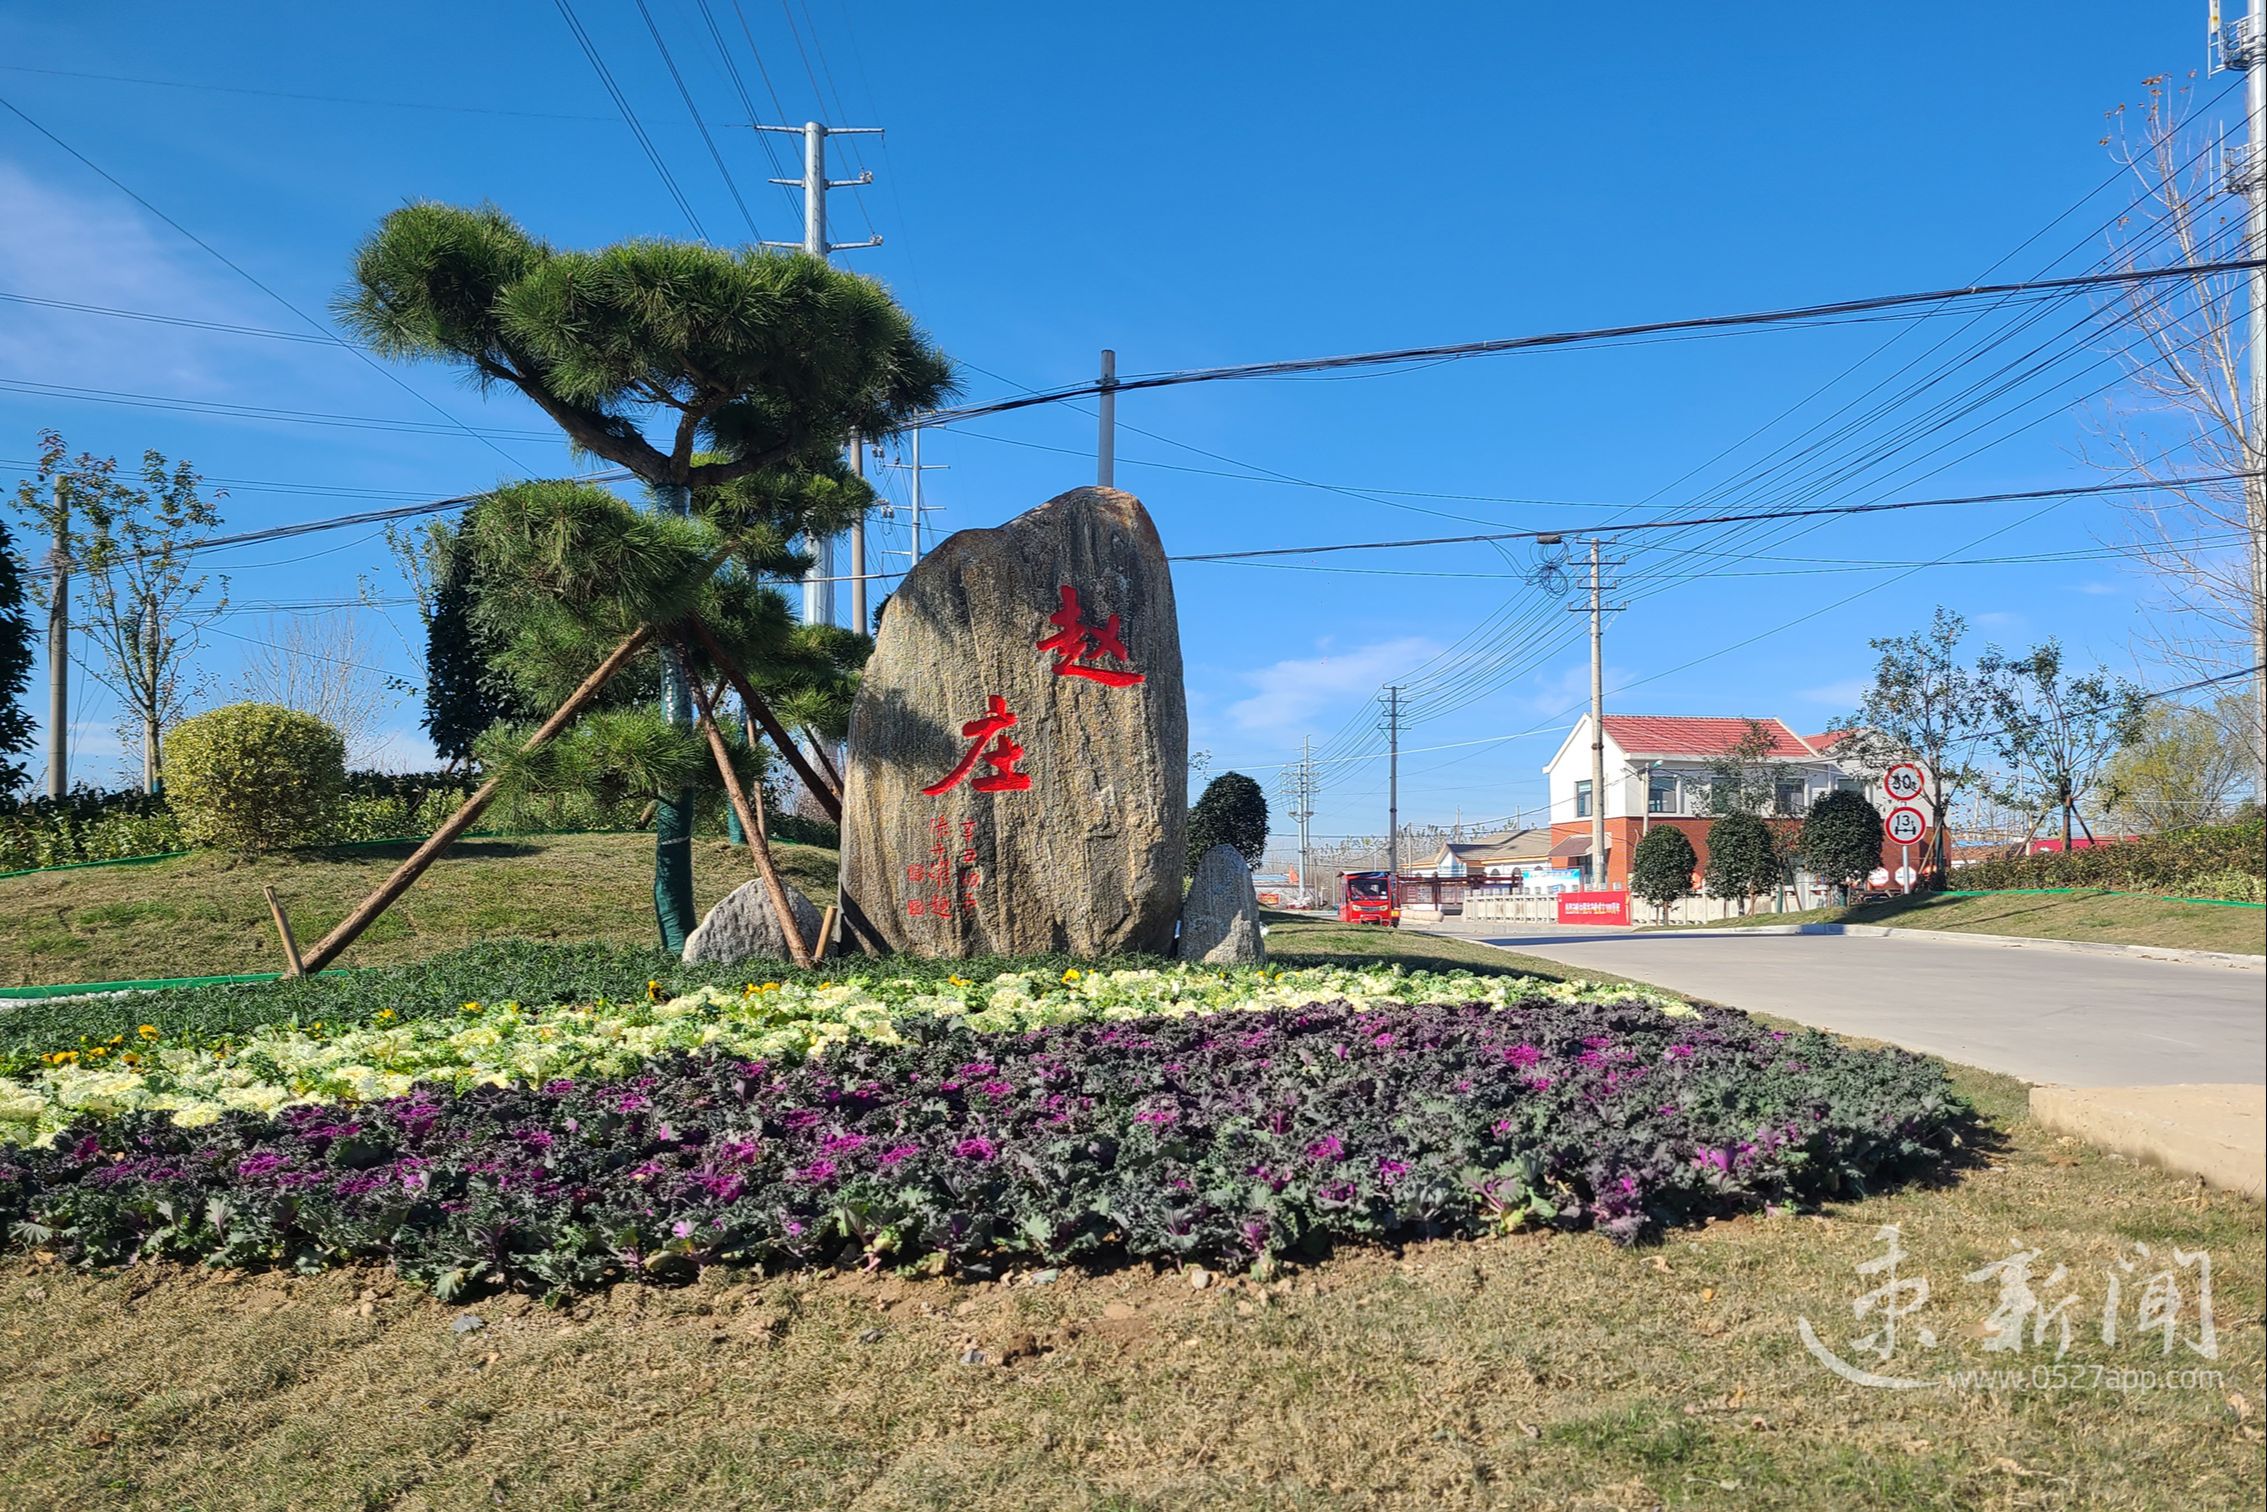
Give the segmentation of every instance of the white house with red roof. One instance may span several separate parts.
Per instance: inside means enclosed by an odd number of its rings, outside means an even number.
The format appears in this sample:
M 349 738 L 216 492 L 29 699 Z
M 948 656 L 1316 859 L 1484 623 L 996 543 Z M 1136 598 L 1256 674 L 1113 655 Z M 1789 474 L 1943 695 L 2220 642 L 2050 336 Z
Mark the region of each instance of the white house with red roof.
M 1627 886 L 1630 856 L 1643 833 L 1658 823 L 1683 829 L 1705 867 L 1705 832 L 1716 811 L 1710 801 L 1712 764 L 1734 754 L 1748 734 L 1751 721 L 1744 717 L 1607 714 L 1602 721 L 1606 781 L 1603 794 L 1592 793 L 1591 726 L 1587 714 L 1577 721 L 1544 769 L 1549 791 L 1553 864 L 1583 869 L 1588 879 L 1612 887 Z M 1868 792 L 1867 776 L 1829 753 L 1841 737 L 1838 731 L 1806 738 L 1780 720 L 1752 720 L 1772 741 L 1761 760 L 1774 769 L 1774 793 L 1766 816 L 1792 830 L 1817 797 L 1838 787 Z M 1603 867 L 1590 854 L 1593 803 L 1602 805 L 1608 845 Z

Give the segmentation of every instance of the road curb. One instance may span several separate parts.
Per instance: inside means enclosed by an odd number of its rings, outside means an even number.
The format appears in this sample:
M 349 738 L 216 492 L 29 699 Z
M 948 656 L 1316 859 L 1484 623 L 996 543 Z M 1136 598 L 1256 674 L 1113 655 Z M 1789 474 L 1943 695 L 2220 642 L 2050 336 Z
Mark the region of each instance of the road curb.
M 2259 1201 L 2267 1189 L 2267 1089 L 2257 1085 L 2180 1084 L 2159 1086 L 2083 1088 L 2054 1085 L 2034 1085 L 2029 1096 L 2031 1114 L 2042 1126 L 2132 1158 L 2199 1178 L 2210 1185 Z
M 1860 924 L 1812 923 L 1724 929 L 1676 929 L 1633 931 L 1665 937 L 1731 937 L 1761 935 L 1843 935 L 1870 938 L 1922 937 L 1933 940 L 1992 946 L 2051 950 L 2065 953 L 2107 955 L 2267 971 L 2267 956 L 2167 947 L 2087 941 L 2056 940 L 1961 931 L 1902 928 Z

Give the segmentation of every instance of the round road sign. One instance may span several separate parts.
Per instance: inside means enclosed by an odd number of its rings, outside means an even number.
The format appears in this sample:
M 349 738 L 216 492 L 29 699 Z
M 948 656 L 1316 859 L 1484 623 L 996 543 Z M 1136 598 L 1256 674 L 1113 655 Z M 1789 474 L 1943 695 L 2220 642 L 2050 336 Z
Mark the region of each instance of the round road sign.
M 1886 886 L 1891 881 L 1891 875 L 1888 869 L 1876 866 L 1868 875 L 1866 880 L 1869 886 L 1876 887 Z
M 1882 778 L 1883 789 L 1894 802 L 1904 804 L 1918 798 L 1926 791 L 1927 773 L 1918 763 L 1902 762 L 1889 767 Z
M 1891 810 L 1886 817 L 1884 827 L 1889 839 L 1902 845 L 1916 844 L 1929 833 L 1930 823 L 1923 810 L 1907 805 L 1901 805 Z

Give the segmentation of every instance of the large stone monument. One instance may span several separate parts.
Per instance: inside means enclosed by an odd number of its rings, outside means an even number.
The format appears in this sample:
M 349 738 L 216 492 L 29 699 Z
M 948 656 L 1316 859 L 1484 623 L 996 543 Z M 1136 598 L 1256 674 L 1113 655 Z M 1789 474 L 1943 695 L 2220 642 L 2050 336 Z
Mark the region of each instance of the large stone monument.
M 1063 951 L 1083 956 L 1170 950 L 1180 902 L 1186 829 L 1187 721 L 1174 599 L 1167 561 L 1152 521 L 1137 498 L 1109 488 L 1071 491 L 997 528 L 957 532 L 923 560 L 889 599 L 851 716 L 842 833 L 841 898 L 845 936 L 860 947 L 936 957 Z

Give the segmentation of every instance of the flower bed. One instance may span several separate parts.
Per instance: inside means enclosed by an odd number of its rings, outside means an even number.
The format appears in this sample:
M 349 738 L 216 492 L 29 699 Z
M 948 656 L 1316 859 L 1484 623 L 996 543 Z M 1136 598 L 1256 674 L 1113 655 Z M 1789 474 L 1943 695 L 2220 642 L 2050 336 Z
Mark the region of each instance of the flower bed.
M 1955 1143 L 1962 1110 L 1935 1061 L 1764 1030 L 1736 1012 L 1539 995 L 1521 982 L 1506 1001 L 1277 1004 L 1229 1014 L 1187 996 L 1079 1013 L 1049 994 L 1026 1010 L 999 982 L 981 1010 L 817 1017 L 827 1053 L 778 1064 L 719 1046 L 657 1054 L 631 1075 L 425 1091 L 358 1105 L 229 1113 L 196 1127 L 148 1111 L 73 1123 L 47 1146 L 0 1153 L 0 1217 L 22 1235 L 88 1264 L 158 1256 L 307 1267 L 377 1257 L 450 1297 L 467 1288 L 577 1289 L 625 1275 L 680 1279 L 705 1264 L 926 1263 L 983 1273 L 1004 1264 L 1156 1257 L 1242 1266 L 1351 1239 L 1474 1233 L 1532 1223 L 1597 1227 L 1621 1242 L 1692 1216 L 1852 1193 L 1934 1162 Z
M 467 1001 L 444 1010 L 377 1008 L 357 1020 L 270 1024 L 241 1035 L 144 1022 L 96 1041 L 18 1049 L 0 1061 L 0 1143 L 41 1143 L 75 1120 L 140 1110 L 162 1112 L 187 1125 L 207 1124 L 229 1111 L 273 1113 L 295 1104 L 370 1100 L 403 1095 L 420 1085 L 456 1092 L 479 1086 L 538 1085 L 556 1078 L 619 1075 L 669 1051 L 715 1050 L 776 1063 L 855 1038 L 890 1040 L 904 1018 L 961 1018 L 977 1031 L 1011 1031 L 1091 1020 L 1261 1010 L 1331 999 L 1357 1004 L 1647 1001 L 1674 1011 L 1678 1000 L 1645 989 L 1537 982 L 1515 977 L 1403 972 L 1396 968 L 1213 971 L 1177 968 L 997 973 L 987 979 L 908 977 L 766 981 L 731 990 L 708 987 L 672 998 L 656 981 L 645 1000 L 542 1007 Z M 126 999 L 160 1016 L 163 999 Z

